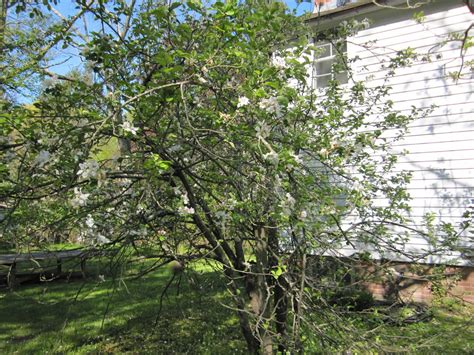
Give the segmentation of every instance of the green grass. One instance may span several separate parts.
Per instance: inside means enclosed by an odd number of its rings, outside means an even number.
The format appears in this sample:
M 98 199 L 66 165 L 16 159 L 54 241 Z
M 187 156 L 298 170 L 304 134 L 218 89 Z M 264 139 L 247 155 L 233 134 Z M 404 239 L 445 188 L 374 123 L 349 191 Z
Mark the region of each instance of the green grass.
M 474 354 L 474 347 L 473 308 L 457 302 L 454 308 L 438 305 L 427 308 L 425 312 L 431 316 L 425 320 L 412 323 L 404 323 L 403 320 L 408 319 L 417 307 L 413 306 L 396 307 L 387 312 L 387 307 L 379 306 L 366 311 L 365 316 L 360 315 L 353 315 L 344 319 L 344 326 L 355 331 L 346 334 L 341 346 L 332 347 L 330 352 L 344 352 L 348 349 L 357 353 L 364 353 L 369 350 L 379 353 L 397 353 L 462 354 Z M 317 348 L 319 344 L 309 343 L 307 348 Z M 329 326 L 326 333 L 331 335 L 331 330 Z M 386 312 L 383 317 L 380 312 Z
M 20 252 L 25 253 L 37 251 L 61 251 L 66 250 L 77 249 L 83 247 L 83 245 L 75 243 L 55 243 L 44 246 L 45 245 L 39 246 L 22 246 L 18 248 L 11 244 L 5 243 L 0 243 L 0 254 L 10 254 L 10 253 L 14 254 Z
M 230 304 L 230 298 L 219 275 L 208 266 L 198 264 L 188 268 L 180 278 L 176 276 L 163 300 L 162 312 L 158 315 L 160 295 L 173 274 L 168 267 L 139 279 L 120 281 L 120 277 L 114 277 L 105 261 L 89 264 L 89 276 L 85 281 L 79 278 L 19 286 L 15 291 L 0 290 L 0 354 L 77 353 L 119 353 L 180 354 L 184 353 L 201 354 L 234 354 L 245 353 L 245 344 L 242 340 L 237 318 L 231 309 L 224 308 L 222 304 Z M 462 307 L 456 303 L 433 308 L 434 317 L 430 321 L 407 325 L 385 324 L 371 312 L 365 317 L 349 316 L 343 321 L 355 326 L 362 331 L 372 330 L 362 346 L 375 349 L 376 344 L 391 352 L 405 351 L 419 353 L 450 353 L 455 354 L 474 353 L 474 333 L 467 323 L 472 316 L 469 308 Z M 308 353 L 320 353 L 331 349 L 321 347 L 317 341 L 305 341 Z M 101 281 L 101 274 L 105 274 L 105 282 Z M 136 267 L 130 271 L 137 272 Z
M 454 311 L 441 307 L 435 307 L 433 310 L 433 319 L 429 322 L 422 322 L 403 326 L 386 328 L 385 332 L 378 337 L 378 341 L 384 342 L 386 350 L 399 351 L 402 349 L 413 352 L 425 352 L 441 354 L 474 354 L 474 333 L 472 317 L 468 309 Z
M 172 276 L 169 268 L 134 281 L 114 282 L 111 275 L 106 276 L 106 282 L 100 282 L 97 277 L 91 276 L 84 282 L 79 279 L 67 282 L 63 280 L 41 285 L 22 285 L 16 291 L 0 293 L 0 353 L 29 353 L 33 354 L 49 352 L 60 353 L 118 352 L 163 353 L 214 353 L 243 353 L 245 345 L 240 339 L 238 321 L 232 311 L 220 306 L 218 302 L 228 302 L 228 297 L 217 274 L 200 265 L 194 270 L 176 278 L 170 287 L 168 296 L 163 298 L 163 307 L 158 319 L 159 299 L 163 289 Z

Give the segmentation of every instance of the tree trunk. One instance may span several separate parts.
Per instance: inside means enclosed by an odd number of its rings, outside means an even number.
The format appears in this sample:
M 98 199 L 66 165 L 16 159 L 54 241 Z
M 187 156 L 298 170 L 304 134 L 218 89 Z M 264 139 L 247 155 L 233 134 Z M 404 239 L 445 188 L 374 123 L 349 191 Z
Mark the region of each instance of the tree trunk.
M 250 354 L 259 354 L 260 346 L 260 341 L 254 335 L 251 328 L 249 318 L 247 313 L 245 310 L 244 303 L 242 309 L 238 304 L 238 311 L 239 321 L 240 327 L 247 344 L 247 349 Z
M 249 300 L 250 309 L 253 316 L 249 315 L 248 311 L 245 306 L 245 301 L 239 295 L 237 283 L 239 278 L 233 277 L 233 272 L 231 268 L 227 269 L 226 274 L 230 281 L 229 286 L 236 303 L 240 326 L 247 345 L 248 352 L 252 354 L 273 354 L 275 330 L 278 340 L 278 352 L 286 353 L 288 340 L 287 328 L 288 308 L 289 304 L 287 292 L 289 286 L 285 277 L 281 277 L 277 279 L 270 275 L 270 271 L 278 265 L 279 245 L 276 227 L 267 226 L 262 223 L 254 228 L 256 264 L 245 274 L 245 285 Z
M 235 303 L 237 308 L 237 314 L 239 318 L 239 322 L 242 333 L 246 341 L 249 354 L 258 354 L 260 347 L 260 342 L 254 335 L 251 328 L 249 315 L 246 309 L 245 304 L 245 300 L 243 300 L 236 284 L 236 279 L 231 268 L 225 268 L 225 274 L 230 281 L 228 284 L 230 290 L 234 298 Z
M 8 4 L 8 0 L 1 0 L 0 3 L 1 6 L 0 11 L 0 58 L 3 54 L 4 44 L 4 40 L 6 25 L 6 20 Z
M 4 51 L 5 45 L 5 38 L 6 24 L 7 12 L 8 4 L 8 0 L 0 0 L 0 7 L 1 5 L 0 12 L 0 60 L 5 55 Z M 0 85 L 0 102 L 5 99 L 5 91 Z
M 280 276 L 277 280 L 270 276 L 269 282 L 271 282 L 274 288 L 274 304 L 276 324 L 276 330 L 278 338 L 278 351 L 284 354 L 287 350 L 287 327 L 288 305 L 288 284 L 285 277 Z M 276 227 L 273 227 L 268 230 L 268 243 L 269 265 L 270 270 L 279 266 L 278 254 L 280 255 L 278 236 Z
M 300 273 L 301 276 L 299 288 L 296 295 L 295 300 L 294 309 L 295 315 L 293 329 L 293 338 L 295 342 L 295 346 L 298 353 L 304 353 L 303 345 L 301 342 L 301 323 L 303 308 L 304 289 L 306 274 L 306 265 L 307 261 L 305 252 L 303 252 L 301 256 L 301 260 L 300 265 L 301 268 Z
M 276 330 L 279 338 L 278 351 L 284 354 L 287 350 L 287 328 L 288 306 L 287 286 L 286 281 L 282 279 L 276 281 L 275 288 L 274 302 L 276 322 Z
M 255 250 L 256 258 L 256 263 L 254 273 L 248 276 L 247 281 L 247 288 L 250 299 L 251 308 L 256 318 L 256 330 L 260 344 L 260 350 L 262 354 L 273 354 L 273 341 L 270 332 L 270 320 L 271 314 L 269 286 L 267 283 L 267 277 L 269 261 L 268 256 L 268 236 L 266 227 L 262 224 L 255 227 L 255 234 L 256 246 Z

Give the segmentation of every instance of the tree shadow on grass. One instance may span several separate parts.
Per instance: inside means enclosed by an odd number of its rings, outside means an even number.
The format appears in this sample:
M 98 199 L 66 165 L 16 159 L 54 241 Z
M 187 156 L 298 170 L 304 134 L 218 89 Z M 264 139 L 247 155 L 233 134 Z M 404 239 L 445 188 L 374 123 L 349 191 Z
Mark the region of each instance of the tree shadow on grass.
M 61 352 L 69 351 L 80 352 L 98 351 L 105 352 L 176 353 L 205 353 L 217 351 L 221 353 L 235 353 L 244 352 L 244 344 L 241 339 L 238 321 L 232 311 L 220 305 L 229 301 L 222 282 L 216 272 L 198 272 L 191 270 L 176 276 L 163 299 L 163 307 L 157 319 L 161 293 L 172 276 L 171 270 L 161 270 L 135 280 L 113 279 L 111 274 L 105 276 L 105 282 L 101 282 L 97 275 L 91 275 L 85 280 L 58 280 L 54 282 L 20 286 L 15 292 L 0 291 L 0 352 L 41 353 L 46 351 Z

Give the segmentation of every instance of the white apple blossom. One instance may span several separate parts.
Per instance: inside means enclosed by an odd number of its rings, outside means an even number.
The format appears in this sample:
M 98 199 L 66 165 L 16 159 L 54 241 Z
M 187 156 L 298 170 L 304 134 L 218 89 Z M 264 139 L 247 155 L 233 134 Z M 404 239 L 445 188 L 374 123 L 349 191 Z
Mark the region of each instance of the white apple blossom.
M 181 196 L 182 201 L 184 205 L 190 204 L 189 203 L 189 199 L 187 193 L 183 193 Z
M 366 18 L 364 19 L 359 23 L 363 26 L 364 29 L 366 29 L 370 28 L 370 21 Z
M 277 189 L 281 189 L 282 185 L 282 181 L 281 177 L 277 175 L 275 178 L 274 183 L 275 188 Z
M 219 225 L 223 228 L 225 227 L 225 224 L 229 217 L 229 215 L 224 210 L 220 210 L 216 212 L 215 211 L 215 216 Z
M 75 238 L 76 240 L 76 242 L 81 243 L 81 244 L 86 242 L 86 240 L 83 234 L 82 233 L 80 234 Z
M 319 155 L 324 158 L 328 158 L 329 154 L 329 150 L 325 148 L 322 148 L 321 150 L 320 148 Z
M 274 114 L 278 117 L 280 117 L 282 112 L 281 111 L 281 107 L 276 97 L 269 97 L 271 98 L 262 99 L 259 104 L 260 109 L 264 110 L 269 113 Z
M 242 263 L 243 265 L 246 269 L 246 270 L 250 270 L 251 266 L 252 268 L 252 263 L 251 265 L 248 261 L 246 261 Z
M 96 179 L 100 176 L 99 166 L 98 162 L 94 160 L 87 160 L 86 162 L 79 164 L 79 169 L 77 173 L 77 175 L 84 179 L 87 179 L 92 178 Z
M 250 101 L 247 97 L 243 96 L 241 97 L 239 97 L 238 104 L 237 103 L 237 108 L 244 107 L 242 106 L 247 106 L 250 102 Z
M 70 202 L 73 207 L 76 208 L 86 205 L 90 194 L 86 193 L 83 193 L 80 188 L 74 188 L 74 192 L 75 196 L 74 197 Z
M 263 158 L 267 161 L 271 163 L 277 165 L 279 161 L 279 157 L 277 153 L 273 151 L 268 153 L 267 153 L 263 155 Z
M 135 127 L 134 127 L 132 123 L 128 121 L 124 121 L 120 126 L 124 131 L 133 134 L 131 135 L 136 135 L 138 131 L 139 128 Z
M 234 199 L 232 198 L 227 201 L 227 209 L 230 210 L 234 210 L 237 204 L 237 201 Z
M 286 193 L 285 198 L 281 201 L 280 206 L 282 207 L 282 211 L 283 215 L 290 216 L 294 208 L 296 201 L 293 196 L 289 193 Z
M 272 64 L 276 67 L 280 69 L 285 69 L 287 66 L 286 59 L 280 56 L 274 56 L 272 62 Z
M 361 154 L 366 149 L 363 143 L 358 142 L 354 144 L 352 148 L 352 152 L 355 154 Z
M 76 123 L 76 127 L 80 128 L 85 127 L 89 123 L 87 119 L 83 118 L 77 121 L 79 122 Z
M 47 133 L 43 132 L 40 133 L 41 138 L 37 140 L 39 144 L 44 145 L 55 146 L 60 141 L 60 137 L 56 136 L 50 137 Z
M 292 208 L 294 207 L 296 201 L 290 193 L 286 193 L 286 200 L 288 205 Z
M 86 226 L 92 229 L 95 225 L 95 222 L 92 216 L 89 213 L 89 216 L 88 214 L 85 222 Z
M 38 167 L 42 167 L 50 161 L 51 157 L 51 156 L 50 152 L 45 150 L 41 150 L 34 160 L 34 164 L 40 166 Z
M 96 239 L 96 243 L 99 244 L 103 244 L 110 243 L 110 239 L 109 239 L 106 237 L 100 234 L 98 235 L 97 235 Z
M 201 76 L 198 76 L 197 79 L 199 83 L 203 84 L 207 84 L 208 82 L 206 79 Z
M 182 148 L 182 146 L 178 144 L 176 144 L 174 145 L 169 148 L 168 147 L 168 152 L 172 153 L 180 151 Z
M 83 152 L 79 150 L 78 150 L 73 153 L 73 157 L 75 162 L 79 161 L 81 157 L 83 154 Z
M 363 184 L 359 181 L 357 180 L 353 180 L 353 183 L 352 188 L 356 190 L 362 190 L 363 188 Z
M 167 234 L 166 230 L 161 229 L 157 231 L 156 230 L 156 234 L 159 236 L 165 236 Z
M 222 210 L 215 212 L 215 214 L 216 218 L 222 220 L 226 219 L 228 216 L 226 212 Z
M 178 208 L 178 212 L 182 215 L 193 214 L 195 213 L 195 211 L 193 207 L 183 206 L 182 206 Z
M 300 156 L 300 155 L 293 153 L 291 153 L 291 155 L 297 164 L 302 164 L 303 162 L 303 161 Z
M 258 122 L 255 128 L 257 137 L 266 138 L 270 135 L 271 127 L 265 122 Z

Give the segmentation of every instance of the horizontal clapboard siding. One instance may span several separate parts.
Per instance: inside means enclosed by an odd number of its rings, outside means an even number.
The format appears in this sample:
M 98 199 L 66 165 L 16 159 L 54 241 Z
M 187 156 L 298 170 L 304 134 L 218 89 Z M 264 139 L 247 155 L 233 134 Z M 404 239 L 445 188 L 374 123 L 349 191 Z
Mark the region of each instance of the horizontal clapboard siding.
M 469 12 L 466 12 L 465 6 L 461 6 L 462 2 L 454 0 L 448 0 L 442 5 L 447 6 L 447 10 L 450 12 L 449 19 L 445 16 L 446 9 L 442 8 L 437 11 L 433 11 L 427 15 L 423 22 L 424 26 L 419 24 L 412 20 L 412 12 L 407 17 L 407 12 L 403 13 L 396 11 L 392 11 L 388 17 L 385 13 L 380 12 L 376 20 L 373 15 L 371 19 L 373 25 L 368 29 L 358 33 L 357 38 L 363 39 L 364 41 L 369 40 L 382 39 L 396 37 L 403 35 L 411 35 L 420 31 L 424 31 L 426 27 L 430 29 L 439 27 L 465 20 L 470 18 Z M 449 7 L 448 1 L 454 3 L 454 8 Z M 380 24 L 384 27 L 382 32 L 377 24 Z M 428 13 L 425 7 L 424 12 Z
M 447 33 L 462 35 L 466 29 L 470 24 L 471 20 L 467 17 L 466 20 L 454 25 L 448 25 L 438 28 L 437 31 L 420 31 L 414 38 L 413 34 L 409 34 L 412 38 L 409 45 L 403 40 L 405 36 L 400 34 L 399 36 L 388 39 L 381 39 L 371 42 L 366 42 L 354 40 L 349 40 L 355 47 L 353 54 L 363 59 L 373 58 L 379 55 L 389 55 L 397 51 L 403 50 L 409 47 L 413 49 L 419 49 L 418 53 L 426 54 L 430 52 L 429 49 L 456 48 L 460 48 L 460 42 L 454 41 L 447 43 L 443 43 L 440 41 L 448 39 Z
M 427 81 L 431 79 L 438 80 L 442 79 L 447 84 L 454 82 L 450 77 L 449 74 L 458 70 L 462 62 L 461 58 L 446 59 L 442 61 L 423 63 L 415 63 L 409 67 L 398 69 L 396 77 L 388 80 L 388 85 L 393 86 L 399 84 L 403 84 L 415 82 L 422 80 L 426 80 Z M 369 82 L 374 86 L 382 84 L 386 78 L 387 70 L 381 67 L 381 64 L 371 70 L 366 69 L 362 62 L 355 62 L 356 67 L 353 69 L 356 73 L 356 78 Z M 466 58 L 473 60 L 472 55 Z
M 412 68 L 417 68 L 422 65 L 425 69 L 427 63 L 436 64 L 441 64 L 445 65 L 454 63 L 459 59 L 460 43 L 454 42 L 445 45 L 439 49 L 436 50 L 435 55 L 429 52 L 433 47 L 430 45 L 427 52 L 427 46 L 418 47 L 413 49 L 417 54 L 416 58 L 412 58 Z M 393 53 L 379 55 L 363 58 L 352 53 L 352 59 L 355 65 L 368 72 L 375 72 L 384 70 L 384 66 L 388 66 L 397 55 L 397 51 L 393 51 Z M 473 54 L 469 54 L 464 57 L 468 60 L 473 58 Z
M 465 212 L 474 208 L 474 75 L 466 75 L 458 82 L 454 82 L 449 74 L 458 71 L 461 64 L 459 40 L 438 45 L 452 33 L 463 33 L 473 20 L 473 16 L 462 2 L 452 0 L 432 4 L 424 8 L 426 17 L 422 25 L 413 20 L 413 12 L 397 12 L 383 9 L 368 15 L 372 23 L 371 27 L 348 39 L 348 57 L 355 60 L 351 62 L 355 80 L 362 80 L 370 87 L 382 85 L 387 74 L 387 65 L 397 52 L 408 47 L 421 54 L 410 67 L 397 70 L 396 75 L 388 81 L 391 91 L 390 100 L 394 101 L 394 108 L 408 113 L 412 107 L 427 108 L 436 105 L 428 117 L 413 122 L 405 137 L 394 144 L 394 152 L 400 155 L 395 171 L 410 171 L 413 175 L 408 190 L 412 198 L 409 225 L 416 229 L 424 225 L 423 215 L 433 212 L 438 222 L 461 223 Z M 429 240 L 412 232 L 410 240 L 403 245 L 406 251 L 416 251 L 422 254 L 431 250 Z M 471 263 L 461 253 L 445 251 L 442 255 L 432 256 L 422 259 L 426 262 Z M 467 248 L 473 248 L 472 240 L 467 232 L 462 234 L 461 244 Z M 373 252 L 375 256 L 391 257 L 402 260 L 407 259 L 388 250 L 383 255 Z M 356 250 L 344 245 L 336 253 L 350 256 Z M 390 139 L 397 135 L 396 129 L 383 132 L 382 138 Z M 374 204 L 382 206 L 387 202 L 382 198 L 374 200 Z M 472 50 L 466 54 L 465 60 L 474 60 L 474 54 Z M 368 247 L 363 245 L 356 245 L 357 251 Z M 394 233 L 401 232 L 400 228 L 394 228 Z M 404 150 L 408 151 L 407 155 L 402 154 Z

